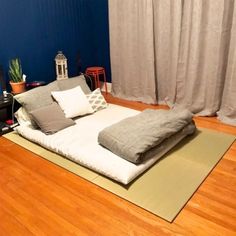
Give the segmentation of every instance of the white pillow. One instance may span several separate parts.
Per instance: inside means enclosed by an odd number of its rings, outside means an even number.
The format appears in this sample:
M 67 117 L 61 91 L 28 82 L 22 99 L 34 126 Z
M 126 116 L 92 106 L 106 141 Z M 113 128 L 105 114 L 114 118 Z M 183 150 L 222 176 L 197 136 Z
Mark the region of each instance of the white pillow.
M 58 103 L 62 110 L 64 111 L 66 118 L 73 118 L 79 116 L 80 116 L 94 112 L 86 97 L 86 96 L 83 92 L 80 86 L 67 90 L 61 91 L 55 91 L 51 92 L 52 95 Z
M 14 113 L 14 117 L 15 116 L 17 120 L 20 125 L 32 125 L 32 121 L 27 112 L 24 108 L 25 107 L 21 107 Z

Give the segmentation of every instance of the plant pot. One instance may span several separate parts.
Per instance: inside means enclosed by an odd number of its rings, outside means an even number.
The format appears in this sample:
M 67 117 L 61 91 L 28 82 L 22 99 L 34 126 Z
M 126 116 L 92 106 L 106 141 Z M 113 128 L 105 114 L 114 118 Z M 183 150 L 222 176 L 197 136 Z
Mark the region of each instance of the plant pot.
M 26 91 L 26 85 L 25 81 L 19 82 L 11 82 L 10 80 L 10 84 L 12 89 L 12 93 L 14 94 L 18 94 Z

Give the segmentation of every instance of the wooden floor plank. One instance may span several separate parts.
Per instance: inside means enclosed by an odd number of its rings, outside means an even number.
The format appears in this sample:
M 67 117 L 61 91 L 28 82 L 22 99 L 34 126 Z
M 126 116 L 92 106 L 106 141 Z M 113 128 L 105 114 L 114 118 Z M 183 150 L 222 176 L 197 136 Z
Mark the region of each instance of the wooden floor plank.
M 172 224 L 118 197 L 48 161 L 0 136 L 0 235 L 6 236 L 29 235 L 126 235 L 187 235 L 215 235 L 236 235 L 236 143 L 234 143 L 223 158 L 217 165 L 176 218 Z M 218 131 L 236 135 L 236 127 L 225 125 L 214 117 L 195 117 L 194 119 L 198 127 L 209 128 Z M 147 108 L 160 108 L 169 109 L 165 106 L 156 106 L 122 100 L 108 95 L 105 97 L 109 102 L 140 110 Z

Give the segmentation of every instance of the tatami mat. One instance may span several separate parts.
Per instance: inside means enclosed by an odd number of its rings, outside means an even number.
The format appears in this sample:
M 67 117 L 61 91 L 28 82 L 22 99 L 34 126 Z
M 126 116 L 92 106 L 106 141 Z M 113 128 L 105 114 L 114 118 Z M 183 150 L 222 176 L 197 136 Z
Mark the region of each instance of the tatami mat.
M 39 146 L 21 137 L 14 132 L 4 135 L 5 137 L 18 144 L 52 162 L 63 167 L 68 170 L 133 203 L 151 212 L 168 221 L 172 221 L 184 206 L 217 163 L 235 140 L 235 136 L 204 129 L 196 131 L 195 135 L 186 138 L 152 167 L 129 185 L 124 186 L 77 164 Z

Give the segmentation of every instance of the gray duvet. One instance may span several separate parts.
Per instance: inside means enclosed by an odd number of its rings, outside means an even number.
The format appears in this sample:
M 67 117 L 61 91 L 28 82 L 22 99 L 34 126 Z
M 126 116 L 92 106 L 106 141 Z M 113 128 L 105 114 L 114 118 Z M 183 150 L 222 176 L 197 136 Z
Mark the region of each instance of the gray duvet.
M 135 116 L 127 118 L 100 131 L 98 137 L 98 141 L 101 145 L 105 147 L 117 155 L 129 161 L 137 164 L 148 158 L 151 158 L 151 154 L 155 155 L 160 148 L 159 146 L 165 144 L 163 143 L 168 143 L 168 139 L 172 138 L 177 133 L 181 132 L 185 132 L 187 136 L 195 131 L 195 126 L 192 120 L 192 113 L 185 109 L 159 110 L 148 109 Z

